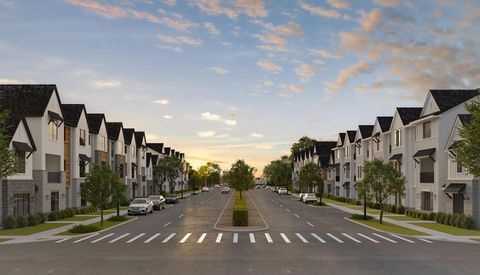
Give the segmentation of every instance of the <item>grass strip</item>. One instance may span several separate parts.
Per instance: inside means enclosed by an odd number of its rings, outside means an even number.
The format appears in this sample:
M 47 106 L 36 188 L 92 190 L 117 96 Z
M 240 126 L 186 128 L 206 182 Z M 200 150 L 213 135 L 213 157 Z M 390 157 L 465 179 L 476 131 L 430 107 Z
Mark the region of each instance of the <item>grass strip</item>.
M 368 226 L 379 230 L 391 233 L 398 234 L 414 236 L 428 236 L 428 234 L 414 230 L 399 226 L 386 222 L 384 221 L 381 225 L 378 220 L 355 220 L 351 219 L 351 220 Z
M 34 226 L 21 228 L 0 230 L 0 236 L 16 236 L 14 235 L 23 236 L 31 235 L 33 234 L 49 230 L 68 225 L 71 223 L 43 223 L 45 224 L 41 224 Z
M 469 230 L 447 225 L 435 223 L 415 223 L 413 222 L 414 225 L 441 232 L 453 235 L 460 236 L 480 236 L 480 230 Z
M 130 220 L 134 218 L 132 217 L 127 217 L 127 219 L 126 221 L 118 222 L 114 221 L 104 220 L 103 226 L 100 226 L 100 222 L 94 223 L 90 225 L 96 226 L 100 229 L 98 230 L 103 230 L 117 225 L 121 224 Z M 58 234 L 56 235 L 66 236 L 70 236 L 81 235 L 78 233 L 72 233 L 68 231 L 66 231 Z

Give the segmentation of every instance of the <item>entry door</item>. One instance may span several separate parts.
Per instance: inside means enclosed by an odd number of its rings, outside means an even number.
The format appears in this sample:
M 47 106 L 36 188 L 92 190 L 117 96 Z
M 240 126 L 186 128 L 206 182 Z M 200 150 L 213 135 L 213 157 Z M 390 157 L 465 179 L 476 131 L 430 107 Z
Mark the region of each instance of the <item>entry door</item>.
M 458 194 L 453 194 L 453 213 L 458 214 L 463 214 L 464 212 L 464 198 L 463 194 L 460 194 L 456 193 Z

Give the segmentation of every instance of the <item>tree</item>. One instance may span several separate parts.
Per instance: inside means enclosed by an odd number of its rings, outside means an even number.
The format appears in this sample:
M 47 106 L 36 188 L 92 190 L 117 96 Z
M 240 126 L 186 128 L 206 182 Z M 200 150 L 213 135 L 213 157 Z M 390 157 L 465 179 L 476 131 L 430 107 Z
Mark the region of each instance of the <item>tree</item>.
M 208 163 L 202 166 L 198 169 L 198 173 L 201 180 L 203 186 L 211 186 L 216 184 L 220 184 L 221 174 L 221 169 L 219 165 L 215 163 L 209 162 Z
M 4 177 L 9 176 L 15 175 L 17 171 L 17 159 L 14 152 L 9 149 L 9 141 L 7 135 L 7 122 L 9 118 L 8 112 L 4 111 L 0 113 L 0 178 Z
M 201 179 L 197 171 L 196 171 L 192 169 L 192 170 L 189 171 L 189 175 L 188 184 L 192 190 L 194 195 L 195 194 L 196 194 L 195 192 L 200 184 L 201 183 Z
M 235 189 L 240 192 L 240 198 L 242 198 L 242 191 L 245 191 L 252 187 L 254 183 L 254 178 L 255 168 L 250 166 L 243 160 L 237 160 L 233 165 L 232 163 L 231 169 L 225 173 L 226 179 L 231 187 Z
M 273 161 L 264 168 L 263 173 L 264 175 L 270 183 L 276 186 L 280 186 L 288 188 L 291 185 L 292 169 L 291 163 L 288 156 L 282 156 L 281 159 Z
M 81 190 L 82 197 L 89 202 L 94 206 L 100 209 L 101 219 L 100 225 L 103 226 L 103 211 L 106 209 L 112 194 L 112 186 L 116 186 L 117 182 L 119 182 L 118 178 L 110 168 L 105 163 L 99 166 L 95 165 L 92 170 L 87 176 L 86 181 L 84 186 Z
M 174 193 L 174 184 L 175 180 L 179 177 L 182 171 L 182 165 L 181 160 L 171 156 L 167 156 L 160 159 L 157 165 L 154 169 L 154 174 L 157 178 L 162 178 L 168 182 L 170 189 L 170 193 Z
M 310 147 L 316 144 L 317 141 L 314 139 L 312 139 L 307 136 L 303 136 L 295 143 L 291 146 L 291 152 L 292 156 L 300 152 L 300 151 Z
M 301 186 L 307 186 L 308 192 L 312 192 L 313 188 L 318 186 L 320 189 L 321 196 L 323 196 L 323 185 L 324 183 L 321 168 L 317 165 L 313 163 L 307 163 L 300 171 L 300 179 L 299 179 Z
M 116 177 L 115 174 L 112 178 L 111 185 L 112 198 L 112 202 L 115 202 L 116 208 L 117 216 L 120 216 L 120 202 L 126 201 L 125 194 L 125 185 L 121 183 L 121 182 L 117 175 Z
M 459 145 L 456 149 L 457 155 L 457 162 L 461 164 L 468 169 L 469 173 L 476 177 L 480 177 L 480 138 L 480 100 L 475 100 L 470 103 L 466 104 L 466 110 L 470 113 L 472 117 L 471 121 L 459 129 L 459 134 L 462 140 Z

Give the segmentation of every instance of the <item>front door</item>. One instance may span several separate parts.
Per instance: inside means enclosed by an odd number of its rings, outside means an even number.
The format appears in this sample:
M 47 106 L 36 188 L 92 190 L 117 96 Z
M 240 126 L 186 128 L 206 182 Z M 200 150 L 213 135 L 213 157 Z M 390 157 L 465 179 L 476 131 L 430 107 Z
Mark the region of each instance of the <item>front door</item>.
M 464 198 L 463 194 L 455 193 L 457 194 L 453 194 L 453 213 L 456 214 L 463 214 L 464 212 Z

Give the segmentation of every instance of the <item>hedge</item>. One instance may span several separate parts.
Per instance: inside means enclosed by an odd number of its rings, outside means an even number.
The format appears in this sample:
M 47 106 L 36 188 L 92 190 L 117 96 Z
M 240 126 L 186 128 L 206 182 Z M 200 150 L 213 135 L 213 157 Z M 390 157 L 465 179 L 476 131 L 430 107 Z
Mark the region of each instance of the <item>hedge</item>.
M 238 191 L 235 196 L 235 200 L 233 210 L 233 226 L 248 226 L 248 208 L 245 197 L 241 198 L 240 199 L 240 194 Z
M 79 233 L 77 234 L 89 233 L 99 231 L 100 229 L 98 226 L 94 225 L 86 225 L 78 224 L 80 225 L 76 225 L 72 228 L 68 230 L 71 233 Z
M 325 198 L 337 201 L 354 205 L 361 205 L 363 204 L 361 200 L 351 199 L 343 197 L 337 197 L 330 194 L 324 194 Z M 388 204 L 384 204 L 384 211 L 399 214 L 404 214 L 405 212 L 405 207 L 401 205 L 399 206 Z M 367 202 L 367 206 L 370 208 L 380 210 L 381 208 L 380 204 L 375 202 Z
M 45 218 L 44 214 L 40 213 L 30 215 L 26 216 L 16 216 L 18 217 L 11 216 L 7 216 L 3 222 L 2 225 L 4 229 L 10 229 L 21 228 L 29 226 L 34 226 L 40 224 L 45 223 Z
M 415 218 L 419 219 L 424 220 L 434 221 L 438 223 L 457 227 L 465 229 L 471 229 L 475 227 L 474 219 L 470 216 L 463 214 L 455 214 L 439 212 L 435 213 L 436 212 L 430 212 L 418 210 L 414 210 L 408 209 L 406 211 L 406 215 Z

